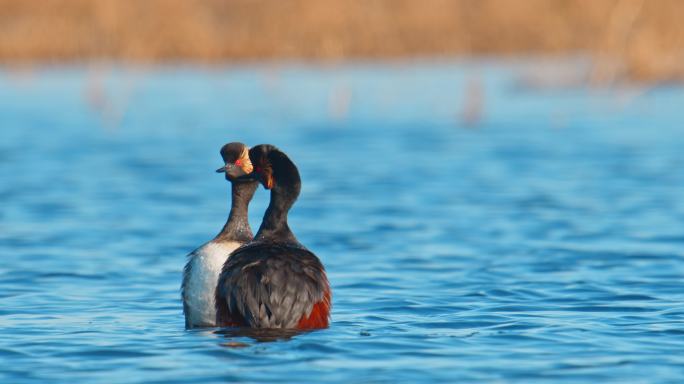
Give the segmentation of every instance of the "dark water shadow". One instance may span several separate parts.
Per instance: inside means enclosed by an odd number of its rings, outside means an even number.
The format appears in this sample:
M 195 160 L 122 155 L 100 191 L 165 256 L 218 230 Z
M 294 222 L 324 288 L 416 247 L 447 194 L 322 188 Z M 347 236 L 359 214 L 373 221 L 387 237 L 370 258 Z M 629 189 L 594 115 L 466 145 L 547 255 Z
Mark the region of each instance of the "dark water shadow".
M 264 342 L 287 341 L 296 336 L 307 333 L 312 331 L 308 331 L 293 329 L 265 329 L 243 328 L 223 328 L 213 332 L 215 334 L 223 336 L 225 338 L 238 338 L 245 337 L 250 338 L 258 342 Z M 240 342 L 230 342 L 228 343 L 222 343 L 221 346 L 232 347 L 244 347 L 248 345 Z

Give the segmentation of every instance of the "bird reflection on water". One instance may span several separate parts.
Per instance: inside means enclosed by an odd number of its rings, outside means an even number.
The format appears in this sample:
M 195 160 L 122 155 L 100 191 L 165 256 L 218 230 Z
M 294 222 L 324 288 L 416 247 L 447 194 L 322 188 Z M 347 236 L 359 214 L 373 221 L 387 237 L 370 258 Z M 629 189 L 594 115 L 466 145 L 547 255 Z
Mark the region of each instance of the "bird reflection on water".
M 287 341 L 296 336 L 314 331 L 309 330 L 287 329 L 262 329 L 242 327 L 226 327 L 215 331 L 212 333 L 228 338 L 242 338 L 246 337 L 254 340 L 258 342 L 264 342 Z M 234 348 L 247 347 L 249 344 L 237 341 L 232 341 L 228 342 L 220 343 L 221 346 Z

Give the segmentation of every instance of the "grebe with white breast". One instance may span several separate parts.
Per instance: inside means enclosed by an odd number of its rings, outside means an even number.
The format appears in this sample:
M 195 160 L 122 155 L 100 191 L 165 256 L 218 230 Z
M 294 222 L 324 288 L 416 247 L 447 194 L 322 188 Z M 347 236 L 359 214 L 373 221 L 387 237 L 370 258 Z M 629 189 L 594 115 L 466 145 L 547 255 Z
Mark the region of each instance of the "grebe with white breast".
M 231 209 L 226 223 L 221 231 L 217 236 L 188 255 L 189 260 L 185 266 L 181 291 L 186 328 L 207 327 L 215 326 L 216 317 L 215 292 L 218 277 L 222 267 L 231 252 L 240 246 L 252 240 L 253 236 L 248 220 L 248 205 L 258 186 L 258 182 L 246 179 L 236 180 L 241 176 L 252 172 L 252 165 L 248 155 L 248 147 L 241 143 L 230 143 L 223 146 L 220 152 L 225 164 L 216 172 L 224 172 L 227 180 L 231 182 Z

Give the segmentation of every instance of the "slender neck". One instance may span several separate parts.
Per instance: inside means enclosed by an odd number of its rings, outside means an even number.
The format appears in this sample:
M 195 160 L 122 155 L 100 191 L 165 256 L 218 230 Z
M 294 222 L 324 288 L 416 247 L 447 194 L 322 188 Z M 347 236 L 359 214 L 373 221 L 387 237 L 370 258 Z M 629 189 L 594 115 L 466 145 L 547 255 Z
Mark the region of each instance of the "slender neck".
M 272 161 L 273 169 L 274 186 L 271 190 L 270 201 L 269 205 L 266 211 L 261 225 L 255 237 L 255 241 L 267 241 L 299 244 L 295 236 L 290 229 L 288 225 L 288 212 L 295 202 L 299 194 L 301 186 L 301 180 L 297 168 L 283 153 L 278 151 L 273 157 Z
M 253 237 L 251 229 L 248 220 L 248 206 L 258 186 L 258 182 L 241 182 L 237 183 L 232 183 L 231 200 L 231 209 L 226 223 L 220 233 L 216 236 L 215 240 L 222 241 L 233 241 L 243 243 L 251 241 Z
M 274 187 L 271 191 L 271 196 L 269 205 L 266 211 L 260 227 L 254 239 L 258 241 L 272 241 L 294 243 L 299 243 L 290 229 L 288 223 L 288 213 L 295 200 L 288 200 L 281 192 L 278 187 Z

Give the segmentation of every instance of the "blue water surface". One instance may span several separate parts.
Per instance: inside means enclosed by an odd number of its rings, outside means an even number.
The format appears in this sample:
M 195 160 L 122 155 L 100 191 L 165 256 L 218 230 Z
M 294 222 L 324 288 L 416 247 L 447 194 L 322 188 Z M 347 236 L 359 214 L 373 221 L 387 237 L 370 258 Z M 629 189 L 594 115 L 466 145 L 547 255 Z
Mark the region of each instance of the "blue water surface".
M 411 62 L 332 65 L 284 64 L 245 64 L 223 67 L 127 67 L 103 65 L 0 70 L 0 382 L 129 383 L 296 382 L 681 382 L 684 378 L 684 241 L 684 89 L 622 86 L 614 89 L 531 87 L 518 76 L 523 69 L 535 73 L 534 64 Z M 218 151 L 228 141 L 276 144 L 298 164 L 303 178 L 302 193 L 289 218 L 295 234 L 325 263 L 334 292 L 332 322 L 328 329 L 270 342 L 210 329 L 185 331 L 178 289 L 186 254 L 219 232 L 228 211 L 229 185 L 213 172 L 221 163 Z M 251 207 L 251 225 L 257 228 L 269 195 L 261 188 Z

